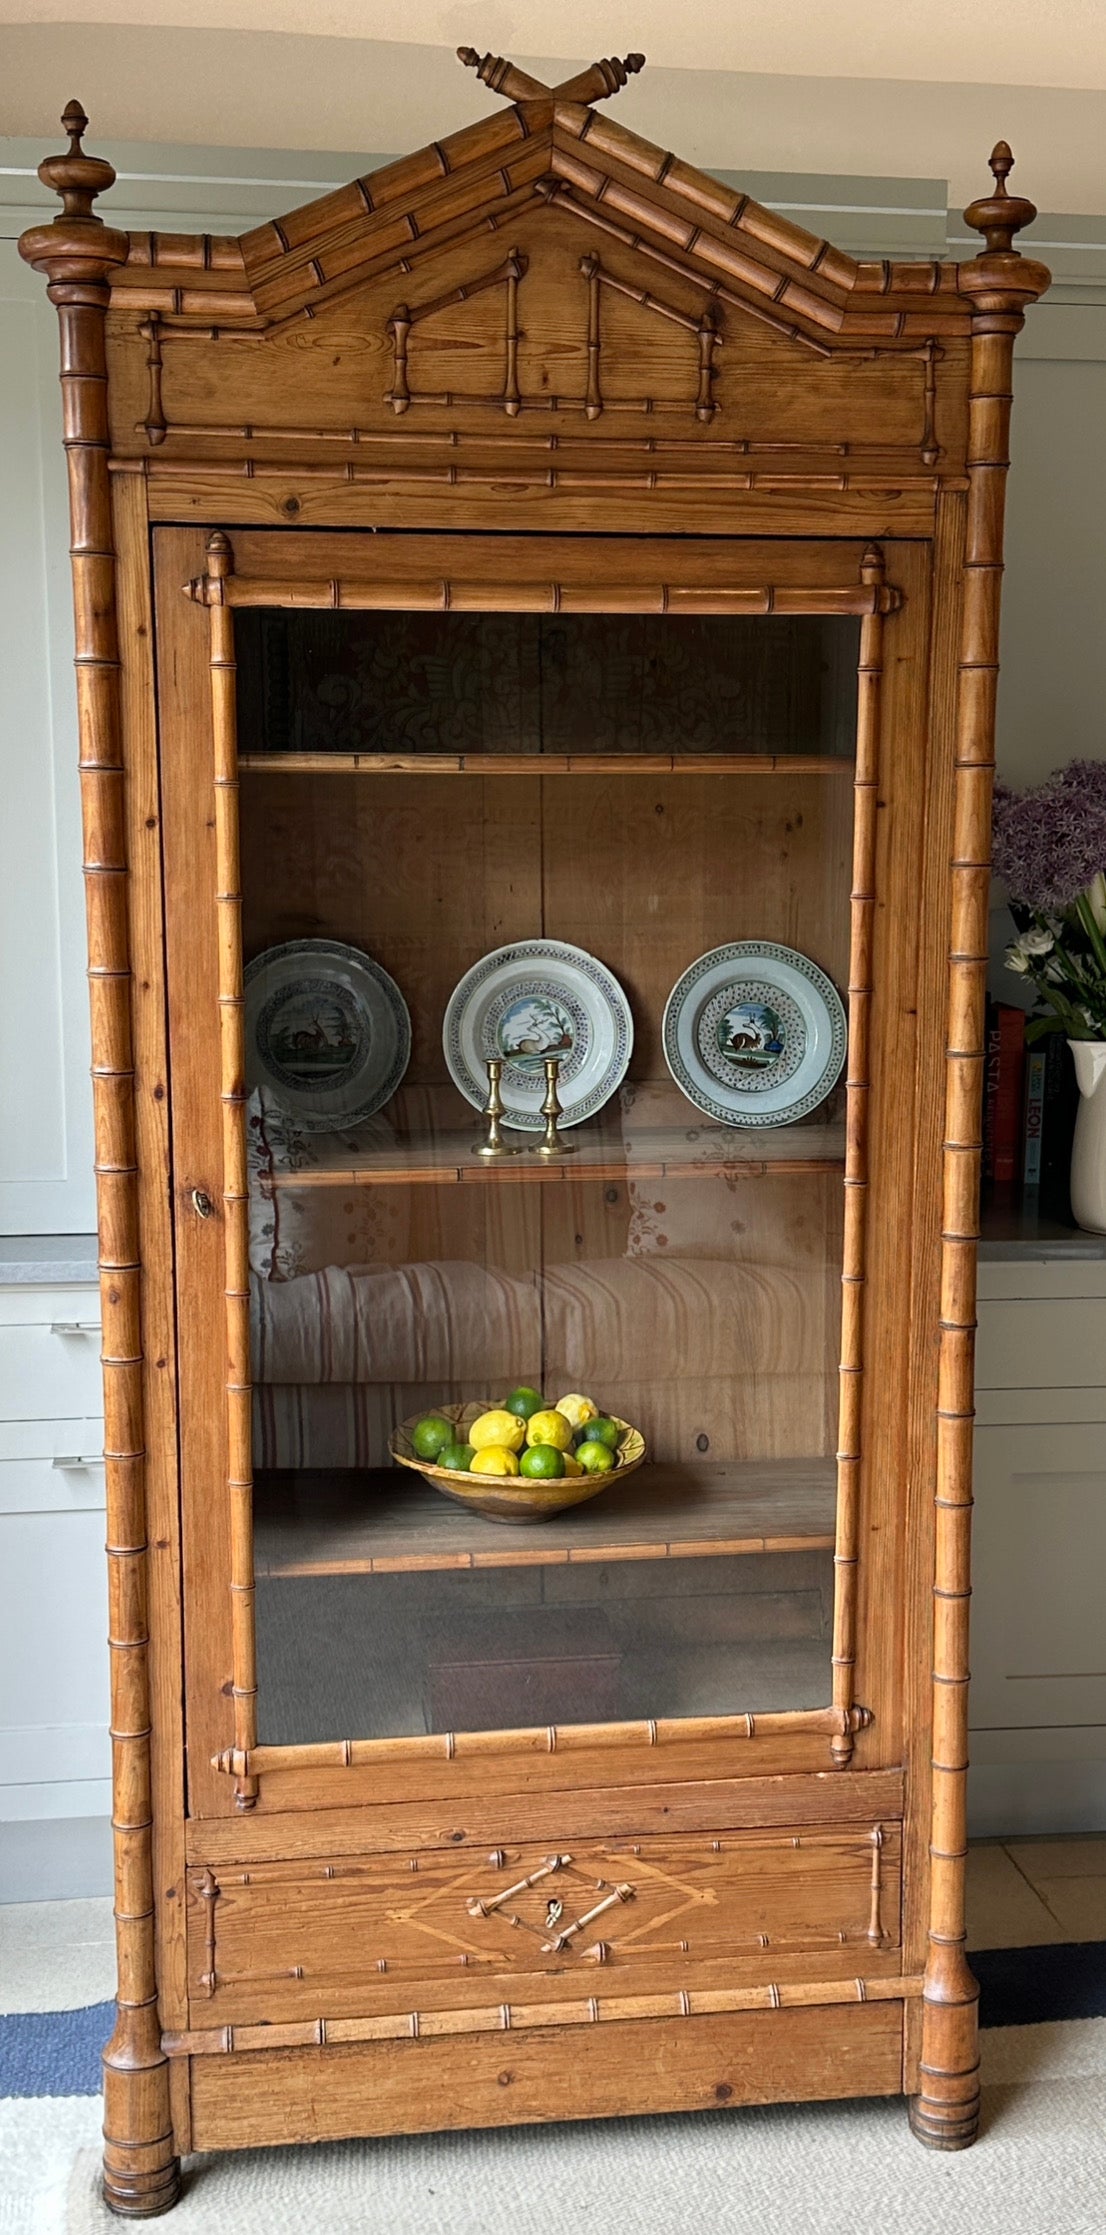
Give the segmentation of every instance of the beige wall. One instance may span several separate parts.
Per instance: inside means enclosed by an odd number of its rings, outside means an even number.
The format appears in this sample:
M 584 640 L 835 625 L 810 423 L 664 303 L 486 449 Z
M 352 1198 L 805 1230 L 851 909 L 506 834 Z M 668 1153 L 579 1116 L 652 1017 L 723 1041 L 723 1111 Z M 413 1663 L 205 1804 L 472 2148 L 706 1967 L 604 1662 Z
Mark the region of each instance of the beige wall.
M 454 58 L 453 37 L 521 45 L 518 26 L 500 6 L 444 10 L 441 46 L 200 26 L 146 27 L 90 23 L 0 25 L 0 134 L 51 138 L 64 100 L 77 91 L 102 138 L 234 147 L 406 151 L 484 114 L 494 100 Z M 1090 73 L 1041 84 L 950 82 L 948 60 L 934 59 L 932 80 L 920 78 L 910 42 L 871 44 L 880 25 L 853 12 L 868 51 L 888 55 L 887 76 L 786 75 L 721 68 L 650 66 L 618 96 L 616 113 L 632 128 L 708 168 L 948 179 L 952 202 L 961 205 L 986 184 L 985 158 L 996 137 L 1007 137 L 1017 153 L 1020 178 L 1042 208 L 1091 213 L 1106 208 L 1106 92 L 1094 88 Z M 618 9 L 622 22 L 590 10 L 602 27 L 584 60 L 624 38 L 635 11 Z M 824 9 L 804 13 L 801 52 L 815 62 Z M 937 59 L 946 57 L 927 7 L 905 13 L 928 24 L 925 46 Z M 676 24 L 685 50 L 683 8 L 669 0 L 665 49 L 671 55 Z M 991 49 L 996 80 L 1012 74 L 1008 45 L 996 38 Z M 525 12 L 528 34 L 556 19 L 551 8 Z M 561 74 L 581 58 L 563 54 L 548 73 Z M 634 29 L 625 43 L 649 45 L 644 32 Z M 722 32 L 742 13 L 726 9 Z

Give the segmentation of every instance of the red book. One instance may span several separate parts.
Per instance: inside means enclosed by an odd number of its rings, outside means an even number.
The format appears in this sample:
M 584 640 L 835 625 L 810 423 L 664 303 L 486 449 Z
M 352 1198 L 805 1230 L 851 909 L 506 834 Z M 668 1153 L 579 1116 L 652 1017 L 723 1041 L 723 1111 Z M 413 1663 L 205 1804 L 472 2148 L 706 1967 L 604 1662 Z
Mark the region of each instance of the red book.
M 1019 1008 L 1001 1004 L 997 1008 L 998 1071 L 994 1113 L 994 1177 L 996 1186 L 1011 1185 L 1021 1177 L 1021 1153 L 1024 1106 L 1025 1036 L 1025 1013 Z

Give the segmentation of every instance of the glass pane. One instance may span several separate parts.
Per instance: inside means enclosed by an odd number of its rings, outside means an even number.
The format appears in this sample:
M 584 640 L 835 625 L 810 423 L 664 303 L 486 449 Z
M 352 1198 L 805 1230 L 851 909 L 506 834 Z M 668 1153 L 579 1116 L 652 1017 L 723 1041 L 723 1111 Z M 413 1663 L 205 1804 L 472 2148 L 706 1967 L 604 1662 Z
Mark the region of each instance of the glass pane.
M 263 613 L 239 615 L 244 946 L 248 964 L 280 943 L 339 941 L 389 972 L 411 1016 L 411 1061 L 383 1109 L 345 1126 L 332 1107 L 352 1033 L 318 947 L 293 957 L 294 1013 L 252 1004 L 250 1137 L 259 1734 L 265 1744 L 816 1707 L 829 1700 L 842 1215 L 843 1085 L 787 1123 L 726 1122 L 728 1080 L 782 1075 L 791 1024 L 722 1013 L 712 1026 L 719 1109 L 692 1102 L 665 1060 L 665 1002 L 696 958 L 735 940 L 794 948 L 842 989 L 847 985 L 857 627 L 849 621 Z M 557 940 L 599 959 L 629 1004 L 634 1045 L 622 1083 L 562 1138 L 575 1154 L 542 1162 L 539 1131 L 504 1135 L 524 1153 L 487 1163 L 474 1155 L 487 1125 L 452 1081 L 442 1026 L 458 980 L 495 949 L 536 939 Z M 522 1383 L 553 1407 L 571 1392 L 641 1432 L 645 1463 L 582 1480 L 592 1496 L 539 1520 L 493 1518 L 390 1460 L 394 1431 L 442 1408 L 496 1408 Z M 338 755 L 571 754 L 573 771 L 356 767 Z M 551 1037 L 529 1012 L 508 1073 L 543 1069 Z M 570 1104 L 579 1034 L 569 1002 L 563 1091 Z M 528 1494 L 566 1498 L 581 1477 L 555 1471 Z M 523 1477 L 479 1477 L 484 1498 L 518 1497 Z M 311 753 L 330 765 L 272 767 L 272 755 Z M 670 769 L 635 767 L 635 757 L 663 753 Z

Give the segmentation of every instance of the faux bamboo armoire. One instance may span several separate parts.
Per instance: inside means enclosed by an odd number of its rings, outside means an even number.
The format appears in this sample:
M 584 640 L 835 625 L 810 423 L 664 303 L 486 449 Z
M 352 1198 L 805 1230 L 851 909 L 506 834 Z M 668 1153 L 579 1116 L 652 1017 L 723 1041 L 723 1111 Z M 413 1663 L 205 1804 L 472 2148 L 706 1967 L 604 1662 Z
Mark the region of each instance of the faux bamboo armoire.
M 977 2125 L 976 1991 L 963 1952 L 972 1344 L 989 818 L 1011 356 L 1024 311 L 1049 278 L 1013 246 L 1033 207 L 1009 194 L 1001 143 L 970 262 L 860 263 L 620 127 L 601 106 L 642 60 L 603 61 L 556 88 L 463 49 L 500 108 L 476 124 L 240 239 L 119 232 L 93 210 L 113 171 L 82 151 L 83 113 L 40 173 L 64 207 L 20 244 L 58 306 L 71 497 L 104 1323 L 120 2001 L 106 2060 L 106 2198 L 124 2216 L 168 2209 L 187 2151 L 760 2101 L 904 2092 L 921 2141 L 960 2148 Z M 455 984 L 487 955 L 539 939 L 597 958 L 623 989 L 634 1037 L 619 1092 L 566 1135 L 573 1157 L 474 1158 L 481 1126 L 442 1054 Z M 832 979 L 848 1008 L 841 1082 L 793 1123 L 742 1123 L 689 1097 L 668 1045 L 669 996 L 685 972 L 730 942 L 789 951 Z M 388 1465 L 389 1425 L 453 1399 L 500 1399 L 514 1383 L 586 1394 L 643 1430 L 649 1458 L 634 1477 L 535 1527 L 497 1524 Z M 367 1123 L 305 1132 L 257 1082 L 248 983 L 258 957 L 295 943 L 343 943 L 390 973 L 411 1017 L 410 1062 Z

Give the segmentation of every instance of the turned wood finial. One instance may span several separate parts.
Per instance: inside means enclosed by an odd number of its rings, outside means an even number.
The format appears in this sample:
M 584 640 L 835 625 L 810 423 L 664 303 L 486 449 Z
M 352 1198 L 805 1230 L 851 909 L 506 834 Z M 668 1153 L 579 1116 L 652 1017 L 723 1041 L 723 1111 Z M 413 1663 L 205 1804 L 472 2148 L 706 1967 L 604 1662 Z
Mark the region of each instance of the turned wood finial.
M 1035 205 L 1027 199 L 1009 194 L 1006 181 L 1015 161 L 1008 143 L 1000 140 L 993 149 L 989 162 L 994 181 L 994 192 L 973 202 L 964 213 L 966 223 L 984 235 L 987 254 L 1018 254 L 1013 245 L 1014 236 L 1032 222 L 1038 214 Z
M 488 54 L 481 56 L 473 47 L 457 48 L 458 57 L 464 66 L 475 70 L 480 81 L 511 102 L 553 98 L 585 105 L 610 97 L 625 86 L 630 76 L 638 74 L 645 65 L 645 54 L 631 53 L 622 58 L 610 57 L 598 60 L 583 71 L 552 88 L 520 69 L 508 59 Z
M 67 105 L 61 117 L 61 124 L 70 141 L 66 153 L 49 156 L 38 166 L 38 176 L 44 185 L 61 197 L 63 217 L 97 223 L 102 223 L 93 207 L 96 197 L 116 183 L 116 171 L 106 159 L 85 155 L 82 146 L 83 135 L 88 126 L 88 119 L 79 101 L 73 99 Z

